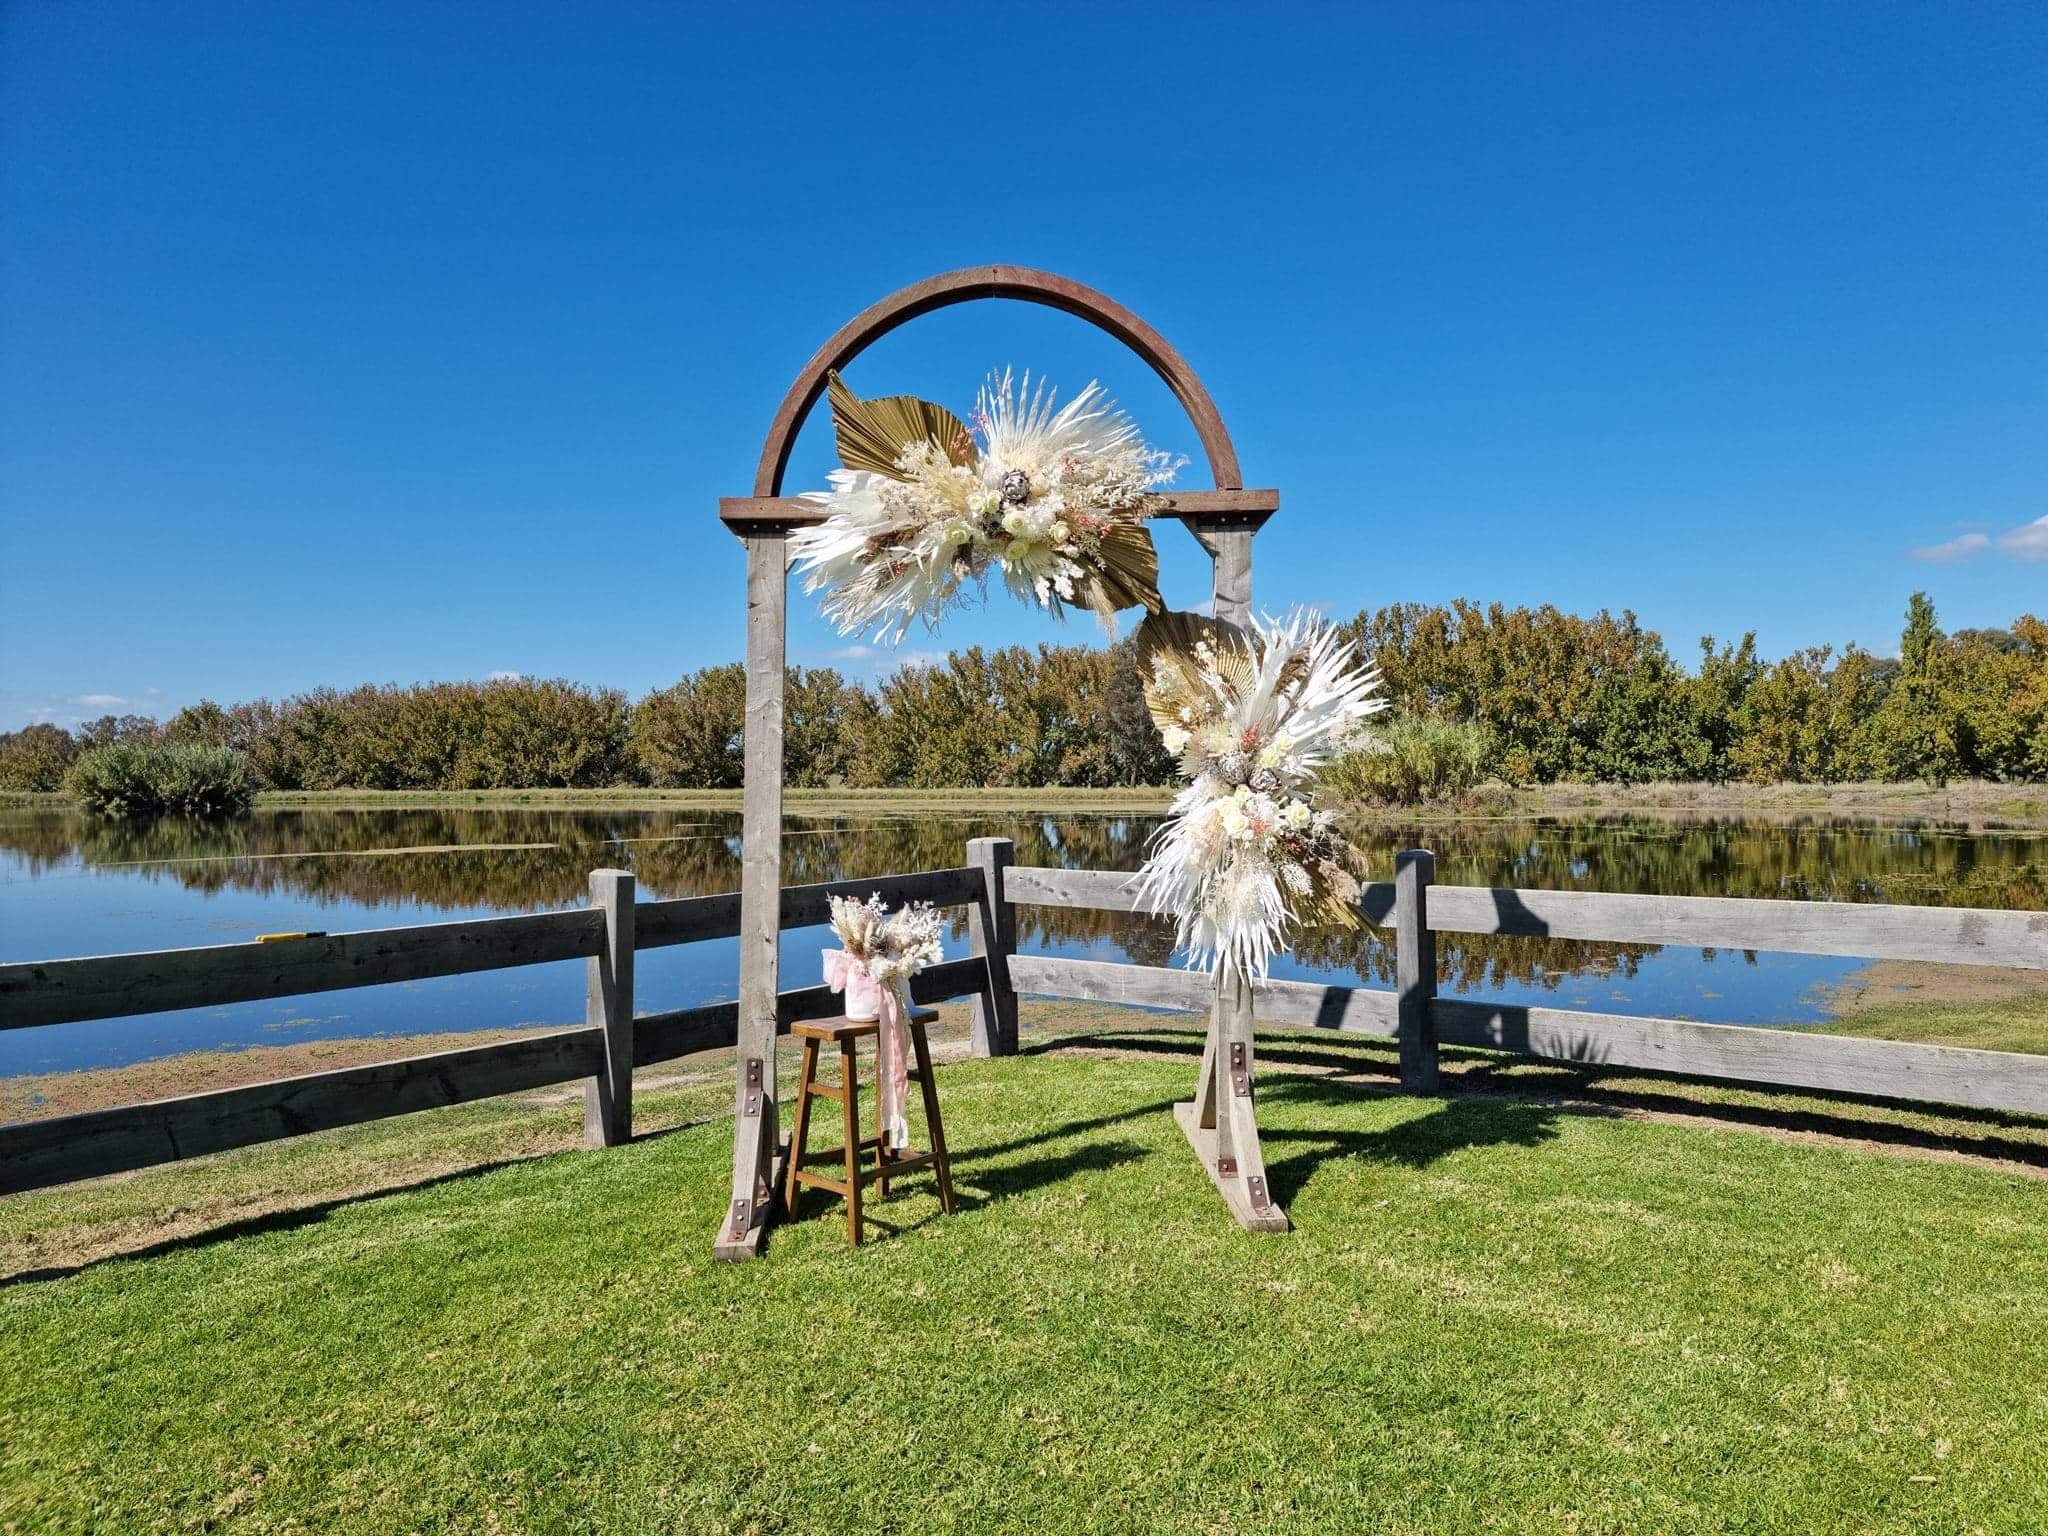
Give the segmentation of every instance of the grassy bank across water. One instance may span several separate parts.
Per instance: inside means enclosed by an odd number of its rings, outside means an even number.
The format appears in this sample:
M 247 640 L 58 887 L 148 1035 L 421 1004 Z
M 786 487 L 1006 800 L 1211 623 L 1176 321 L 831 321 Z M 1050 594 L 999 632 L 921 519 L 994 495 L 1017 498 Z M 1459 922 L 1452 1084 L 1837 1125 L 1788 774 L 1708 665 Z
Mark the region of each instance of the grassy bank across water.
M 1753 784 L 1732 783 L 1552 784 L 1503 791 L 1498 811 L 1508 815 L 1554 817 L 1647 815 L 1704 818 L 1740 817 L 1770 819 L 1843 818 L 1858 820 L 1930 822 L 1978 828 L 2048 831 L 2048 785 L 1971 780 L 1937 787 L 1919 783 Z
M 1645 815 L 1684 818 L 1830 819 L 1941 823 L 1975 828 L 2048 831 L 2048 786 L 1960 780 L 1944 788 L 1896 783 L 1803 785 L 1694 784 L 1490 786 L 1451 803 L 1419 806 L 1358 806 L 1354 812 L 1371 820 L 1465 821 Z M 259 792 L 254 803 L 260 809 L 418 809 L 451 807 L 566 809 L 738 809 L 742 801 L 739 789 L 655 789 L 628 786 L 601 790 L 515 789 L 434 792 L 353 790 Z M 796 815 L 884 809 L 1157 812 L 1172 799 L 1172 787 L 1137 786 L 1112 789 L 983 787 L 866 789 L 794 788 L 785 791 L 785 807 Z M 69 803 L 63 795 L 0 792 L 0 806 L 59 808 Z
M 0 1285 L 0 1529 L 828 1531 L 891 1528 L 1009 1531 L 2032 1530 L 2048 1470 L 2048 1185 L 2048 1123 L 1858 1107 L 1452 1053 L 1442 1097 L 1399 1096 L 1385 1044 L 1278 1033 L 1261 1044 L 1270 1176 L 1298 1231 L 1256 1240 L 1229 1224 L 1166 1110 L 1191 1082 L 1199 1038 L 1185 1022 L 1028 1003 L 1025 1055 L 944 1066 L 940 1077 L 964 1209 L 948 1220 L 918 1178 L 879 1210 L 894 1234 L 853 1252 L 830 1202 L 815 1196 L 755 1266 L 709 1264 L 730 1149 L 728 1062 L 714 1055 L 646 1080 L 643 1139 L 614 1151 L 574 1150 L 581 1105 L 560 1093 L 451 1109 L 0 1202 L 0 1253 L 43 1276 Z M 118 1229 L 125 1257 L 73 1267 Z
M 396 809 L 444 807 L 582 809 L 741 809 L 742 793 L 739 789 L 696 790 L 623 787 L 603 790 L 560 790 L 548 789 L 429 792 L 393 791 L 265 791 L 256 798 L 259 809 Z M 784 790 L 785 811 L 794 814 L 831 814 L 837 811 L 1055 809 L 1089 811 L 1159 811 L 1172 799 L 1172 789 L 1141 786 L 1121 789 L 1011 788 L 856 789 L 798 788 Z
M 1919 1043 L 2048 1054 L 2048 971 L 1884 961 L 1869 964 L 1829 992 L 1826 1001 L 1834 1017 L 1818 1031 Z

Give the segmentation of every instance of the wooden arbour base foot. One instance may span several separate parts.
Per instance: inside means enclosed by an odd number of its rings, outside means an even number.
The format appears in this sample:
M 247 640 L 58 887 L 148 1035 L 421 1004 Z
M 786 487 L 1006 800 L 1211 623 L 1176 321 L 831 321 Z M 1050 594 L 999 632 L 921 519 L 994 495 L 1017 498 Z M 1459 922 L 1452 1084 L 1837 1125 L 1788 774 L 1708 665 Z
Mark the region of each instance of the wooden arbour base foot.
M 1288 1232 L 1289 1218 L 1271 1196 L 1255 1114 L 1252 992 L 1249 981 L 1227 962 L 1220 970 L 1195 1098 L 1175 1105 L 1175 1117 L 1237 1222 L 1249 1232 Z
M 714 1236 L 713 1256 L 716 1261 L 732 1262 L 759 1257 L 770 1224 L 780 1215 L 780 1193 L 785 1183 L 790 1141 L 779 1133 L 777 1109 L 771 1085 L 756 1091 L 752 1106 L 743 1105 L 740 1117 L 741 1143 L 736 1149 L 736 1162 L 744 1173 L 736 1170 L 734 1194 Z M 749 1187 L 749 1174 L 752 1194 L 743 1197 L 738 1191 Z

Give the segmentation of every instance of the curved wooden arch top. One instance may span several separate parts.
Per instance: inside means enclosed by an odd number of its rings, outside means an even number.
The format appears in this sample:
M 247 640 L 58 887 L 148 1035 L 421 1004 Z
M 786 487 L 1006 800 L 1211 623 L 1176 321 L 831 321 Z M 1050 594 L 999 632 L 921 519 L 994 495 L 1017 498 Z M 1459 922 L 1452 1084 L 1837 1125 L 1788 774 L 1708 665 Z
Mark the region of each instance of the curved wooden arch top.
M 1191 367 L 1161 335 L 1137 315 L 1096 290 L 1056 274 L 1022 267 L 998 265 L 973 267 L 940 274 L 896 291 L 853 318 L 815 353 L 788 390 L 770 428 L 757 469 L 754 497 L 777 498 L 799 429 L 826 388 L 828 374 L 843 369 L 874 342 L 913 319 L 942 308 L 981 299 L 1006 298 L 1045 305 L 1089 321 L 1135 351 L 1173 391 L 1200 437 L 1217 490 L 1242 490 L 1241 472 L 1232 442 L 1212 398 Z

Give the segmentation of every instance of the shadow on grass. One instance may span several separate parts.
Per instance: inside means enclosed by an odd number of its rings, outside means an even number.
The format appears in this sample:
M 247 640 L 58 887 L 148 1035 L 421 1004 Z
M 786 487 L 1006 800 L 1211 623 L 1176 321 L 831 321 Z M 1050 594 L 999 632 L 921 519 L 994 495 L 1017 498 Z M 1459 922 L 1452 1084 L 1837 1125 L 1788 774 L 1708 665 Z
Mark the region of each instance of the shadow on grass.
M 1441 1091 L 1444 1098 L 1485 1098 L 1543 1105 L 1578 1114 L 1681 1116 L 1688 1120 L 1769 1134 L 1823 1136 L 1882 1149 L 1948 1153 L 1995 1161 L 2048 1174 L 2048 1123 L 2040 1118 L 1969 1107 L 1894 1101 L 1815 1089 L 1785 1089 L 1619 1068 L 1443 1047 Z M 1357 1036 L 1329 1039 L 1289 1032 L 1260 1035 L 1258 1064 L 1319 1071 L 1345 1080 L 1350 1092 L 1401 1091 L 1393 1041 Z M 1187 1059 L 1192 1072 L 1199 1059 L 1201 1034 L 1185 1030 L 1126 1029 L 1071 1036 L 1033 1047 L 1041 1054 L 1097 1049 Z M 1781 1104 L 1735 1102 L 1706 1095 L 1716 1090 L 1783 1097 Z M 1908 1123 L 1904 1115 L 1937 1116 L 1953 1128 Z M 1278 1075 L 1261 1079 L 1260 1092 L 1274 1093 Z
M 204 1230 L 150 1242 L 66 1264 L 54 1264 L 0 1276 L 0 1290 L 22 1284 L 65 1278 L 117 1261 L 143 1260 L 180 1252 L 205 1249 L 219 1243 L 314 1225 L 337 1211 L 375 1199 L 455 1184 L 555 1154 L 534 1153 L 484 1162 L 424 1178 L 356 1191 L 308 1204 L 230 1220 Z
M 984 1166 L 989 1153 L 978 1149 L 969 1161 L 956 1160 L 953 1167 L 956 1214 L 962 1214 L 1061 1183 L 1080 1173 L 1112 1170 L 1142 1159 L 1152 1150 L 1127 1139 L 1087 1144 L 1070 1152 L 1013 1163 Z M 884 1235 L 899 1236 L 946 1218 L 936 1205 L 934 1174 L 924 1168 L 905 1176 L 897 1187 L 915 1189 L 931 1200 L 917 1220 L 904 1222 L 890 1220 L 893 1200 L 879 1201 L 872 1194 L 864 1197 L 864 1215 L 868 1225 Z M 821 1214 L 844 1220 L 835 1196 L 830 1211 L 819 1211 L 807 1193 L 800 1221 Z
M 1551 1105 L 1475 1097 L 1438 1100 L 1430 1112 L 1389 1127 L 1367 1131 L 1262 1126 L 1260 1134 L 1269 1189 L 1275 1201 L 1284 1207 L 1293 1200 L 1317 1169 L 1335 1159 L 1357 1159 L 1421 1170 L 1449 1155 L 1466 1150 L 1503 1147 L 1536 1148 L 1557 1137 L 1563 1110 Z M 1334 1106 L 1357 1103 L 1361 1095 L 1357 1084 L 1303 1077 L 1269 1079 L 1261 1090 L 1270 1103 Z

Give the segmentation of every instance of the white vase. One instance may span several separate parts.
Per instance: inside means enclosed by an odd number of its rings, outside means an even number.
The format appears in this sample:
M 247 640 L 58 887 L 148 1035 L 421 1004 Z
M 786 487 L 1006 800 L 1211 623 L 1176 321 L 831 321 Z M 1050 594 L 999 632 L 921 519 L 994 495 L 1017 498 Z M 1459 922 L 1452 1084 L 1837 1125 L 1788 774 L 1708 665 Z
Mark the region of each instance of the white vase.
M 863 1022 L 877 1020 L 880 1015 L 880 985 L 859 962 L 854 962 L 848 966 L 845 979 L 844 1002 L 845 1015 L 849 1020 Z

